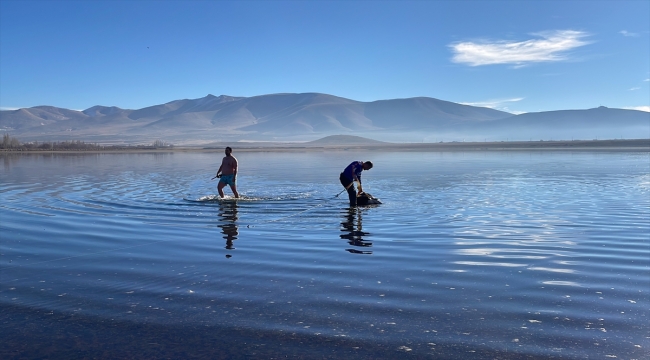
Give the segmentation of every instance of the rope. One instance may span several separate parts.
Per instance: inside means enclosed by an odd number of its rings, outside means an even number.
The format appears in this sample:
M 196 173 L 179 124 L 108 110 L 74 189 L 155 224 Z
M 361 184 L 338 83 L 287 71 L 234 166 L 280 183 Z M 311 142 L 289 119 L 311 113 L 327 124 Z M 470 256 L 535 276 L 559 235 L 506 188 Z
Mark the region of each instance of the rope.
M 299 215 L 325 205 L 328 202 L 338 197 L 338 194 L 334 197 L 329 199 L 324 199 L 325 201 L 313 206 L 306 209 L 293 214 L 281 217 L 276 219 L 261 221 L 257 222 L 257 224 L 262 224 L 275 222 L 279 221 Z M 249 228 L 256 226 L 254 225 L 250 225 L 250 224 L 245 227 Z

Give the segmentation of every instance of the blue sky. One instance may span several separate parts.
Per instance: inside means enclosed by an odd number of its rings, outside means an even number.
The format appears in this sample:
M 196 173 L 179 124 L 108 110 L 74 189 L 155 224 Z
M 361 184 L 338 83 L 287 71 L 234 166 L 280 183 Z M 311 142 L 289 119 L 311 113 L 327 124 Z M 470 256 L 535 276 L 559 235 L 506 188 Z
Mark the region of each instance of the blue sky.
M 135 109 L 175 100 L 199 98 L 208 95 L 252 96 L 276 93 L 321 92 L 360 101 L 426 96 L 454 102 L 490 107 L 515 113 L 599 107 L 650 109 L 650 1 L 569 1 L 565 0 L 525 1 L 248 1 L 58 1 L 0 0 L 0 108 L 5 109 L 47 105 L 79 110 L 98 105 Z

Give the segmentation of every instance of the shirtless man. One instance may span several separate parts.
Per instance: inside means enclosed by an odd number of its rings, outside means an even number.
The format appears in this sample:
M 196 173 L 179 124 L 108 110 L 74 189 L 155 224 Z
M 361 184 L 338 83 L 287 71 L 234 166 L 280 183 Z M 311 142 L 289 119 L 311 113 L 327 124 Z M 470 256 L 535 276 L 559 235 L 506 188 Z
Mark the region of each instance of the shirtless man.
M 226 147 L 225 152 L 226 156 L 223 158 L 222 163 L 217 172 L 216 176 L 211 179 L 220 178 L 217 189 L 220 196 L 222 199 L 224 197 L 223 188 L 227 185 L 229 185 L 233 193 L 235 198 L 239 198 L 236 186 L 236 179 L 238 167 L 238 163 L 236 158 L 231 155 L 233 150 L 229 147 Z

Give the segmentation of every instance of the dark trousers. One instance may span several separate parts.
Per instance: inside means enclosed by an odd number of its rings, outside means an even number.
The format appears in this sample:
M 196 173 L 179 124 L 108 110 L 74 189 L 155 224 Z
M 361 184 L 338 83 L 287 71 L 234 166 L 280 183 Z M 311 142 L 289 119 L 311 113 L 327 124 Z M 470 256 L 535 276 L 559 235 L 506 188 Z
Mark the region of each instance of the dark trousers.
M 347 192 L 349 197 L 350 205 L 351 206 L 356 206 L 357 204 L 357 195 L 352 181 L 346 177 L 342 172 L 340 175 L 340 180 L 341 184 L 345 187 L 347 187 Z

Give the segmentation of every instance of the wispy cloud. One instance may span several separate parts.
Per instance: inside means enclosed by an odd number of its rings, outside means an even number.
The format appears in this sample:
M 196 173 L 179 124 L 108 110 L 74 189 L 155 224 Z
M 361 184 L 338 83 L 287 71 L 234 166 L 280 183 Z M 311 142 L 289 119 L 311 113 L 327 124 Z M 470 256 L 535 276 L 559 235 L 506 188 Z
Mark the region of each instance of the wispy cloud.
M 10 107 L 0 107 L 0 110 L 17 110 L 20 108 Z
M 506 106 L 508 103 L 517 102 L 522 100 L 525 98 L 521 98 L 499 99 L 491 100 L 476 102 L 460 102 L 460 104 L 481 107 L 485 107 L 503 111 L 508 112 L 515 114 L 520 114 L 525 112 L 521 111 L 511 110 Z
M 624 107 L 624 109 L 637 110 L 641 111 L 650 112 L 650 106 L 637 106 L 635 107 Z
M 639 87 L 633 87 L 627 90 L 632 91 L 638 90 L 641 88 Z
M 644 82 L 650 82 L 650 78 L 646 79 L 645 78 Z
M 567 51 L 592 43 L 583 39 L 590 35 L 584 31 L 566 30 L 556 30 L 536 33 L 531 35 L 540 37 L 540 39 L 533 39 L 519 42 L 502 40 L 474 42 L 460 42 L 449 45 L 455 55 L 451 58 L 453 62 L 475 66 L 499 64 L 513 64 L 520 67 L 530 63 L 563 61 L 568 60 Z
M 638 37 L 639 35 L 638 33 L 628 32 L 627 30 L 623 30 L 618 33 L 622 34 L 623 36 L 630 37 Z

